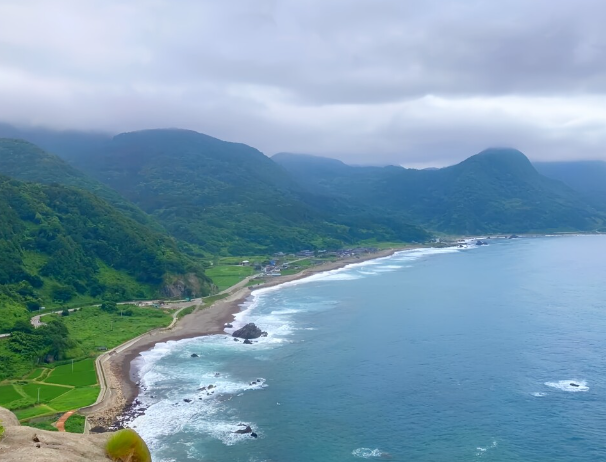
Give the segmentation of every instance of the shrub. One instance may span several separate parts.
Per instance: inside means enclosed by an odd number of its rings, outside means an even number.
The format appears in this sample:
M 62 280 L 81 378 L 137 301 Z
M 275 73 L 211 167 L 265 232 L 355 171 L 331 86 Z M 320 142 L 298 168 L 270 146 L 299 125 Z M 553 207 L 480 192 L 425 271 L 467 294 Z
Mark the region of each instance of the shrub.
M 148 447 L 141 437 L 133 429 L 123 429 L 112 435 L 106 444 L 106 453 L 112 460 L 122 462 L 151 462 L 151 456 Z

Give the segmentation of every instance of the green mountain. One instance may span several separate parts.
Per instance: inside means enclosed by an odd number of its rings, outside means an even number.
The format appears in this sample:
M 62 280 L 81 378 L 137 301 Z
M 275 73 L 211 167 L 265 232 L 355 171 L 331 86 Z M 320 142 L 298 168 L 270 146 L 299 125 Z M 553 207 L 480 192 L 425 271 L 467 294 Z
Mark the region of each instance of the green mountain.
M 174 240 L 126 216 L 108 203 L 92 194 L 72 187 L 26 183 L 0 175 L 0 305 L 3 309 L 0 318 L 0 330 L 7 330 L 16 319 L 25 315 L 21 307 L 26 305 L 33 309 L 41 305 L 88 302 L 105 298 L 123 299 L 157 296 L 173 296 L 209 293 L 211 285 L 202 268 L 180 252 Z
M 286 169 L 299 181 L 307 178 L 307 184 L 334 196 L 382 210 L 386 213 L 400 214 L 415 224 L 440 232 L 458 234 L 547 232 L 580 230 L 585 231 L 601 228 L 606 216 L 591 206 L 577 193 L 560 182 L 540 175 L 523 153 L 513 149 L 488 149 L 454 166 L 432 170 L 417 170 L 398 167 L 351 167 L 333 160 L 292 154 L 279 154 L 271 158 Z
M 381 218 L 374 219 L 372 213 L 352 207 L 335 199 L 316 194 L 297 184 L 283 168 L 257 150 L 243 144 L 227 142 L 192 131 L 182 130 L 149 130 L 118 135 L 101 148 L 90 150 L 70 159 L 74 165 L 110 187 L 154 217 L 176 238 L 197 245 L 209 253 L 242 255 L 275 251 L 293 251 L 309 248 L 337 247 L 368 238 L 387 240 L 427 240 L 428 234 L 419 228 L 397 220 Z
M 89 191 L 100 197 L 116 207 L 128 216 L 139 222 L 158 229 L 162 229 L 154 220 L 115 191 L 81 172 L 57 156 L 44 151 L 37 146 L 24 140 L 0 138 L 0 174 L 20 180 L 48 184 L 59 184 L 70 186 Z
M 606 162 L 602 161 L 571 161 L 569 162 L 538 162 L 532 163 L 538 172 L 547 177 L 561 181 L 571 188 L 580 193 L 595 206 L 602 208 L 606 208 Z

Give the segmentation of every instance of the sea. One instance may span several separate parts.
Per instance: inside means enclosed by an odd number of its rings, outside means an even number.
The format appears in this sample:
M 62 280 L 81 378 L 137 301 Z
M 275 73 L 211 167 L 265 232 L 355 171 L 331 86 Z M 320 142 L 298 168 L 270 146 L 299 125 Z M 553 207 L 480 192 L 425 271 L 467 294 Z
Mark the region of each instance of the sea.
M 364 262 L 278 286 L 254 291 L 235 320 L 234 328 L 253 322 L 269 334 L 249 345 L 234 341 L 229 333 L 159 344 L 136 360 L 142 388 L 139 399 L 147 411 L 129 423 L 146 439 L 155 461 L 256 462 L 350 462 L 370 460 L 455 462 L 460 461 L 588 462 L 606 460 L 606 236 L 550 237 L 484 240 L 489 245 L 403 251 L 392 256 Z M 249 426 L 256 435 L 235 433 Z

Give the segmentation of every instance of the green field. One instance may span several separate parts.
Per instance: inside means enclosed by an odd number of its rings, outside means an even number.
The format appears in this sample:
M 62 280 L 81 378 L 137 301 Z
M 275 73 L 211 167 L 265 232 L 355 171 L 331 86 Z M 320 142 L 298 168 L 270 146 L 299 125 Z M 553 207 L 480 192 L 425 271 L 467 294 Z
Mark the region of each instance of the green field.
M 13 402 L 22 399 L 23 397 L 14 387 L 12 384 L 10 385 L 4 385 L 0 386 L 0 406 L 4 407 L 8 407 Z
M 90 356 L 99 353 L 98 347 L 104 347 L 110 349 L 155 328 L 168 326 L 172 320 L 172 315 L 156 308 L 143 308 L 127 305 L 120 305 L 121 310 L 133 312 L 131 316 L 120 315 L 120 311 L 113 313 L 108 313 L 97 307 L 87 307 L 62 319 L 70 332 L 70 337 L 76 341 L 77 346 L 69 352 L 72 357 Z
M 39 377 L 42 373 L 45 370 L 41 368 L 38 368 L 34 370 L 24 378 L 27 380 L 33 380 L 39 378 Z
M 46 383 L 51 383 L 76 386 L 89 386 L 97 384 L 97 379 L 95 369 L 95 363 L 93 359 L 87 359 L 82 361 L 74 362 L 72 371 L 72 364 L 66 364 L 55 368 L 45 380 Z
M 15 410 L 14 412 L 19 420 L 29 419 L 30 418 L 47 414 L 51 414 L 56 412 L 51 408 L 45 405 L 41 405 L 39 406 L 31 407 L 24 409 L 19 410 Z
M 26 385 L 22 385 L 21 388 L 25 393 L 37 402 L 38 396 L 38 389 L 40 393 L 40 402 L 43 403 L 47 402 L 63 394 L 68 392 L 72 389 L 71 387 L 59 386 L 48 385 L 37 382 L 33 382 Z
M 205 271 L 207 276 L 211 278 L 220 291 L 224 290 L 236 284 L 245 278 L 255 273 L 253 266 L 242 266 L 235 264 L 221 264 L 221 263 L 210 267 Z
M 48 403 L 53 409 L 64 412 L 76 409 L 93 404 L 95 401 L 99 393 L 99 387 L 86 387 L 84 388 L 75 388 L 53 400 Z
M 25 420 L 41 416 L 46 416 L 54 414 L 60 415 L 64 412 L 77 409 L 94 403 L 99 393 L 93 359 L 85 359 L 73 362 L 73 373 L 71 363 L 60 365 L 54 368 L 38 368 L 35 372 L 26 376 L 36 377 L 40 380 L 16 380 L 9 384 L 0 386 L 0 406 L 6 407 L 14 411 L 20 420 Z M 38 428 L 44 428 L 48 418 L 36 419 Z M 46 376 L 46 381 L 42 381 Z

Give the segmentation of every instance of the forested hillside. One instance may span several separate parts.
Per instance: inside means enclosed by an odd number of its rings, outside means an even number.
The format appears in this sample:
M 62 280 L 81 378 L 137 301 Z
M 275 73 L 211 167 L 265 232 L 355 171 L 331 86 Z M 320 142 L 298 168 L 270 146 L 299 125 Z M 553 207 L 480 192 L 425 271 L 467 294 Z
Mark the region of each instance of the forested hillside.
M 152 218 L 112 189 L 97 181 L 70 165 L 58 156 L 46 152 L 30 142 L 18 139 L 0 138 L 0 173 L 19 180 L 49 184 L 55 183 L 87 190 L 104 199 L 130 217 L 140 222 L 158 229 L 162 229 Z
M 201 247 L 208 253 L 240 255 L 278 251 L 294 251 L 306 248 L 336 248 L 370 238 L 382 240 L 423 241 L 429 236 L 424 230 L 393 218 L 376 216 L 373 211 L 355 207 L 332 198 L 316 194 L 299 185 L 278 165 L 255 149 L 242 144 L 225 142 L 199 133 L 183 130 L 149 130 L 118 135 L 104 147 L 72 158 L 74 165 L 116 190 L 157 219 L 173 236 Z
M 201 266 L 182 254 L 173 240 L 129 218 L 93 194 L 66 186 L 26 183 L 2 176 L 0 180 L 0 295 L 3 312 L 0 318 L 0 331 L 6 331 L 17 319 L 25 317 L 24 306 L 35 309 L 42 305 L 59 305 L 73 301 L 89 301 L 105 298 L 125 299 L 141 297 L 159 296 L 178 281 L 186 287 L 185 295 L 209 293 L 210 283 Z
M 511 149 L 489 149 L 453 166 L 435 170 L 417 170 L 398 167 L 353 167 L 328 159 L 290 154 L 278 154 L 272 158 L 289 171 L 295 178 L 336 197 L 365 204 L 368 208 L 377 208 L 389 213 L 401 213 L 412 222 L 440 232 L 459 234 L 540 232 L 594 230 L 603 228 L 605 215 L 590 205 L 576 192 L 559 182 L 540 175 L 521 152 Z

